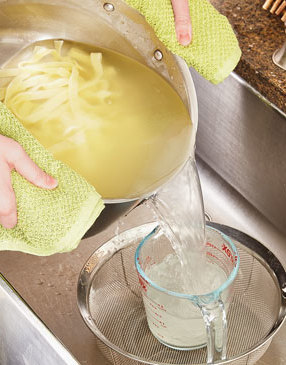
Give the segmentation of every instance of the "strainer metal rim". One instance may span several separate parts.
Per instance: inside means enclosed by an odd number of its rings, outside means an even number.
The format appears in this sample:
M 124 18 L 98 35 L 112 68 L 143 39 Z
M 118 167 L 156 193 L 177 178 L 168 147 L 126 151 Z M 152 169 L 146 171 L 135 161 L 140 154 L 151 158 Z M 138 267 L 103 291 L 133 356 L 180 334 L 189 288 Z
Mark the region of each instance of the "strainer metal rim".
M 234 228 L 213 222 L 207 222 L 207 225 L 217 229 L 232 238 L 236 240 L 243 246 L 255 253 L 255 258 L 262 262 L 272 276 L 276 281 L 281 291 L 281 306 L 278 318 L 274 325 L 267 335 L 255 345 L 248 350 L 235 356 L 222 361 L 215 362 L 216 365 L 226 365 L 250 355 L 261 348 L 268 343 L 282 326 L 286 317 L 286 295 L 285 291 L 286 285 L 286 273 L 282 265 L 275 255 L 259 242 L 250 236 Z M 150 365 L 163 365 L 157 362 L 144 360 L 130 353 L 125 352 L 111 342 L 98 330 L 91 317 L 89 307 L 89 295 L 93 277 L 102 265 L 102 264 L 110 259 L 114 252 L 122 250 L 132 244 L 132 242 L 127 242 L 121 247 L 107 253 L 104 262 L 101 263 L 100 267 L 98 265 L 100 258 L 105 250 L 105 246 L 113 242 L 116 237 L 112 237 L 100 246 L 89 258 L 81 270 L 78 281 L 77 292 L 77 302 L 80 313 L 84 321 L 91 331 L 106 345 L 113 350 L 126 357 L 136 361 Z M 134 233 L 138 233 L 138 229 L 145 230 L 146 234 L 154 229 L 159 223 L 153 222 L 134 227 L 122 232 L 120 236 Z M 195 365 L 203 365 L 201 363 Z

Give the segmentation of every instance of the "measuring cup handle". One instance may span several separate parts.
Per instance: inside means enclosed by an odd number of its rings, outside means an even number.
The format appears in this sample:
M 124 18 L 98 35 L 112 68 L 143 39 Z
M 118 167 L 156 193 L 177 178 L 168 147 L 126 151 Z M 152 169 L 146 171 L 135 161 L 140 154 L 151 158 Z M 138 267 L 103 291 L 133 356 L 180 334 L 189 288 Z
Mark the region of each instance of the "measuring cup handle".
M 207 364 L 213 364 L 215 360 L 226 360 L 227 332 L 227 324 L 226 313 L 224 304 L 221 299 L 218 300 L 207 305 L 201 305 L 200 308 L 205 323 L 207 335 Z

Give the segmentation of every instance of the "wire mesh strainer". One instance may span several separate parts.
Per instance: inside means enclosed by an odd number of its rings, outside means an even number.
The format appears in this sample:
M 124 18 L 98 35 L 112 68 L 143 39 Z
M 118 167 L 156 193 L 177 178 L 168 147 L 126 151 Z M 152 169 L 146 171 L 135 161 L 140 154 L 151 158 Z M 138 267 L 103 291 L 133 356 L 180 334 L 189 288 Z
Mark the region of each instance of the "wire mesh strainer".
M 111 363 L 117 365 L 135 365 L 139 362 L 149 364 L 206 364 L 206 349 L 187 351 L 180 351 L 171 349 L 163 345 L 154 338 L 148 327 L 143 303 L 134 262 L 134 256 L 137 245 L 157 224 L 149 223 L 129 230 L 112 239 L 99 248 L 89 259 L 81 271 L 78 286 L 78 302 L 81 314 L 86 323 L 96 336 L 103 342 L 99 347 Z M 273 254 L 257 241 L 243 233 L 231 228 L 213 223 L 208 223 L 231 237 L 238 248 L 241 260 L 239 273 L 236 280 L 234 298 L 228 313 L 228 333 L 227 360 L 215 363 L 217 364 L 252 365 L 264 354 L 270 344 L 272 338 L 282 324 L 285 318 L 286 302 L 286 275 L 282 266 Z

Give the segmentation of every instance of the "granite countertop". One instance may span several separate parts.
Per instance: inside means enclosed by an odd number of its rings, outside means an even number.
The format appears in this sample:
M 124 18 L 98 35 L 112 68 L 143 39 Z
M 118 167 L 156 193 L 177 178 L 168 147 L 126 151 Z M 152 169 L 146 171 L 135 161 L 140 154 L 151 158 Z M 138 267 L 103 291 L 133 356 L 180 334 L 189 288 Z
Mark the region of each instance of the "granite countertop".
M 286 113 L 286 71 L 275 65 L 272 60 L 272 56 L 275 50 L 281 47 L 286 38 L 285 29 L 284 25 L 280 17 L 273 15 L 268 11 L 262 9 L 262 5 L 264 4 L 264 0 L 211 0 L 209 1 L 224 15 L 228 18 L 234 29 L 237 35 L 242 52 L 242 58 L 234 71 L 239 75 L 277 107 Z

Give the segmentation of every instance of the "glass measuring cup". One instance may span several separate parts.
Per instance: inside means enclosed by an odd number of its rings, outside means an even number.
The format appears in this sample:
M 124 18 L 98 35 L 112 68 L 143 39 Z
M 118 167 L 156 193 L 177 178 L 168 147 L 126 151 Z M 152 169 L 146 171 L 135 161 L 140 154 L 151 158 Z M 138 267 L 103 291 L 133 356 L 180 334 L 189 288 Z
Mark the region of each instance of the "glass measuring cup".
M 143 239 L 136 250 L 135 259 L 135 264 L 141 286 L 146 315 L 149 327 L 154 336 L 162 343 L 172 348 L 183 350 L 191 350 L 207 346 L 207 363 L 211 364 L 217 358 L 224 360 L 226 356 L 227 332 L 227 311 L 232 299 L 233 283 L 239 269 L 239 256 L 235 246 L 229 237 L 214 228 L 207 227 L 206 234 L 205 254 L 207 262 L 213 265 L 213 269 L 218 269 L 218 273 L 224 273 L 225 280 L 217 289 L 207 293 L 198 294 L 194 293 L 186 294 L 177 292 L 161 287 L 150 279 L 147 274 L 151 267 L 160 263 L 169 255 L 174 253 L 171 243 L 158 225 L 150 234 Z M 202 276 L 204 273 L 204 268 L 202 268 Z

